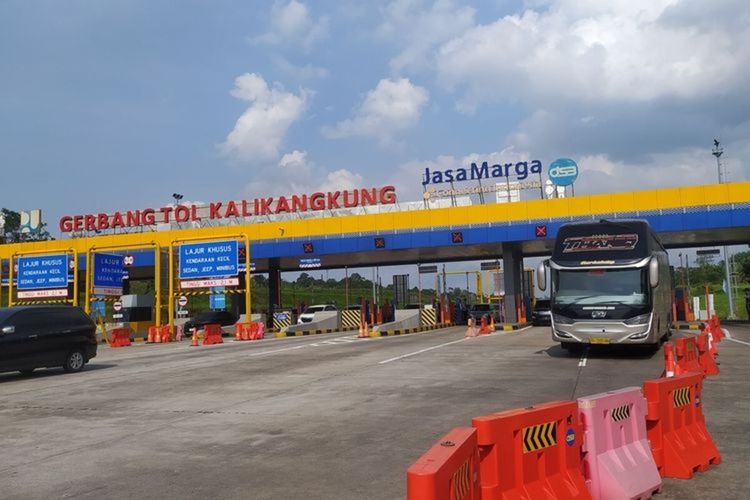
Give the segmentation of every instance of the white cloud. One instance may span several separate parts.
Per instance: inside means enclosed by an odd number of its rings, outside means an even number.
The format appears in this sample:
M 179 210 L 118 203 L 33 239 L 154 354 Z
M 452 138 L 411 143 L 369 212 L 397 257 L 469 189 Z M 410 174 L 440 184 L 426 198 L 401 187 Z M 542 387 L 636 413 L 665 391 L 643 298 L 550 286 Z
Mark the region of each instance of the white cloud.
M 253 163 L 274 160 L 278 157 L 280 147 L 288 129 L 302 114 L 305 108 L 307 93 L 304 89 L 298 95 L 285 91 L 278 83 L 271 88 L 261 76 L 253 73 L 245 73 L 235 79 L 235 87 L 231 92 L 232 96 L 248 102 L 249 106 L 240 117 L 220 148 L 223 154 L 238 162 Z
M 451 0 L 437 0 L 429 8 L 425 8 L 423 0 L 395 0 L 383 10 L 384 20 L 377 30 L 377 35 L 384 40 L 399 40 L 403 46 L 399 54 L 390 61 L 391 68 L 397 73 L 405 69 L 425 69 L 432 64 L 431 56 L 435 46 L 461 34 L 474 25 L 475 10 L 470 7 L 457 5 Z
M 295 65 L 287 59 L 281 56 L 277 56 L 272 59 L 273 61 L 275 68 L 298 81 L 316 80 L 326 78 L 329 76 L 329 71 L 325 68 L 313 65 L 309 63 L 302 66 Z
M 412 84 L 408 79 L 402 78 L 397 80 L 387 79 L 382 79 L 373 90 L 369 91 L 360 107 L 356 111 L 354 117 L 340 122 L 333 128 L 323 128 L 323 134 L 330 138 L 340 138 L 352 136 L 376 137 L 383 144 L 390 144 L 396 135 L 415 126 L 419 120 L 422 110 L 429 98 L 429 93 L 425 88 Z
M 247 194 L 253 196 L 266 196 L 287 195 L 293 193 L 310 193 L 318 191 L 324 192 L 359 188 L 364 186 L 364 179 L 362 175 L 345 169 L 340 169 L 332 171 L 318 165 L 314 161 L 310 160 L 306 151 L 295 150 L 283 155 L 276 165 L 265 168 L 262 176 L 246 185 Z
M 285 4 L 277 2 L 272 6 L 270 17 L 270 31 L 250 39 L 251 43 L 270 45 L 288 45 L 292 44 L 301 46 L 306 49 L 310 49 L 314 43 L 328 36 L 328 19 L 325 15 L 313 20 L 306 4 L 296 0 L 292 0 Z
M 485 100 L 514 100 L 520 97 L 533 102 L 554 100 L 643 102 L 665 97 L 687 99 L 720 94 L 745 82 L 750 71 L 750 50 L 745 42 L 750 36 L 750 24 L 744 23 L 731 30 L 723 23 L 695 22 L 698 18 L 725 17 L 724 10 L 734 11 L 735 16 L 747 18 L 750 11 L 745 0 L 711 3 L 695 14 L 695 3 L 676 0 L 621 0 L 612 2 L 569 0 L 551 0 L 542 8 L 504 17 L 492 23 L 475 26 L 440 47 L 437 58 L 437 80 L 448 89 L 457 89 L 464 95 L 459 106 L 468 110 Z

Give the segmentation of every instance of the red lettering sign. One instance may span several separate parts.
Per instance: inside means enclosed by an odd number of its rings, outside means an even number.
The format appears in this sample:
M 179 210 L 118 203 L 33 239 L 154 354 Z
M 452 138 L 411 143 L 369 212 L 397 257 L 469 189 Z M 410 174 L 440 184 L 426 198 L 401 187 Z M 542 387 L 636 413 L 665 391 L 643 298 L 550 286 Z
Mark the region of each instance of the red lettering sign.
M 396 204 L 395 186 L 389 185 L 378 188 L 365 188 L 348 190 L 286 196 L 257 198 L 250 200 L 222 202 L 211 202 L 208 206 L 208 220 L 216 220 L 227 218 L 261 216 L 275 214 L 330 210 L 380 204 Z M 109 229 L 126 228 L 155 225 L 158 213 L 159 222 L 168 223 L 175 221 L 181 223 L 191 221 L 201 221 L 198 205 L 187 205 L 167 206 L 156 209 L 150 208 L 139 210 L 130 210 L 108 214 L 102 213 L 66 216 L 60 217 L 59 228 L 62 233 L 102 231 Z

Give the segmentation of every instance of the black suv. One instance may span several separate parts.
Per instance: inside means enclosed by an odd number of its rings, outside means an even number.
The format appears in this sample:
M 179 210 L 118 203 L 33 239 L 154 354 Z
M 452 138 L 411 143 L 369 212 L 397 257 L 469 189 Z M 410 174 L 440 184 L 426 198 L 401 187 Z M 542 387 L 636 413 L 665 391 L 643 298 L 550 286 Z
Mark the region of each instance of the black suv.
M 184 331 L 188 336 L 192 328 L 199 330 L 203 329 L 208 324 L 218 324 L 223 327 L 233 325 L 237 322 L 239 318 L 229 311 L 207 311 L 198 314 L 196 317 L 187 321 L 184 326 Z
M 19 371 L 23 374 L 30 374 L 37 368 L 62 366 L 66 372 L 79 372 L 88 361 L 97 355 L 96 325 L 79 307 L 47 305 L 37 306 L 21 306 L 9 308 L 0 308 L 0 372 Z

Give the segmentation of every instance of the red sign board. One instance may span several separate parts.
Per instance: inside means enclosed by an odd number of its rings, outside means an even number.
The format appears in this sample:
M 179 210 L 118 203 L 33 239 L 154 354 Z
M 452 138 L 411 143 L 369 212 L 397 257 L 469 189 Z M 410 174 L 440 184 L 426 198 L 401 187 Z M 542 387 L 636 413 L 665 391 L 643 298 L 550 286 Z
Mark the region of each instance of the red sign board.
M 226 219 L 277 214 L 340 209 L 382 204 L 396 204 L 395 186 L 389 185 L 378 188 L 365 188 L 359 189 L 286 196 L 256 198 L 252 200 L 221 202 L 212 202 L 207 206 L 208 214 L 206 218 L 199 214 L 199 206 L 195 204 L 168 206 L 157 209 L 149 208 L 138 210 L 119 211 L 112 214 L 103 213 L 79 215 L 66 215 L 59 220 L 59 228 L 63 233 L 83 231 L 100 231 L 112 229 L 136 227 L 175 222 L 179 223 Z

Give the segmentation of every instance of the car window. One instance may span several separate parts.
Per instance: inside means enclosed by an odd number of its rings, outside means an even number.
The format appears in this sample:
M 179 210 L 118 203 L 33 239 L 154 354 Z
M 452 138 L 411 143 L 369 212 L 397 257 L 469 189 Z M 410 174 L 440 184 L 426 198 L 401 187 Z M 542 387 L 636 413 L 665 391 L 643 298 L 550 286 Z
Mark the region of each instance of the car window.
M 313 313 L 323 311 L 325 310 L 325 306 L 309 306 L 305 311 L 305 313 Z
M 325 307 L 325 311 L 335 311 L 337 310 L 335 306 L 330 305 Z
M 471 310 L 478 311 L 487 311 L 491 310 L 489 304 L 475 304 L 471 306 Z

